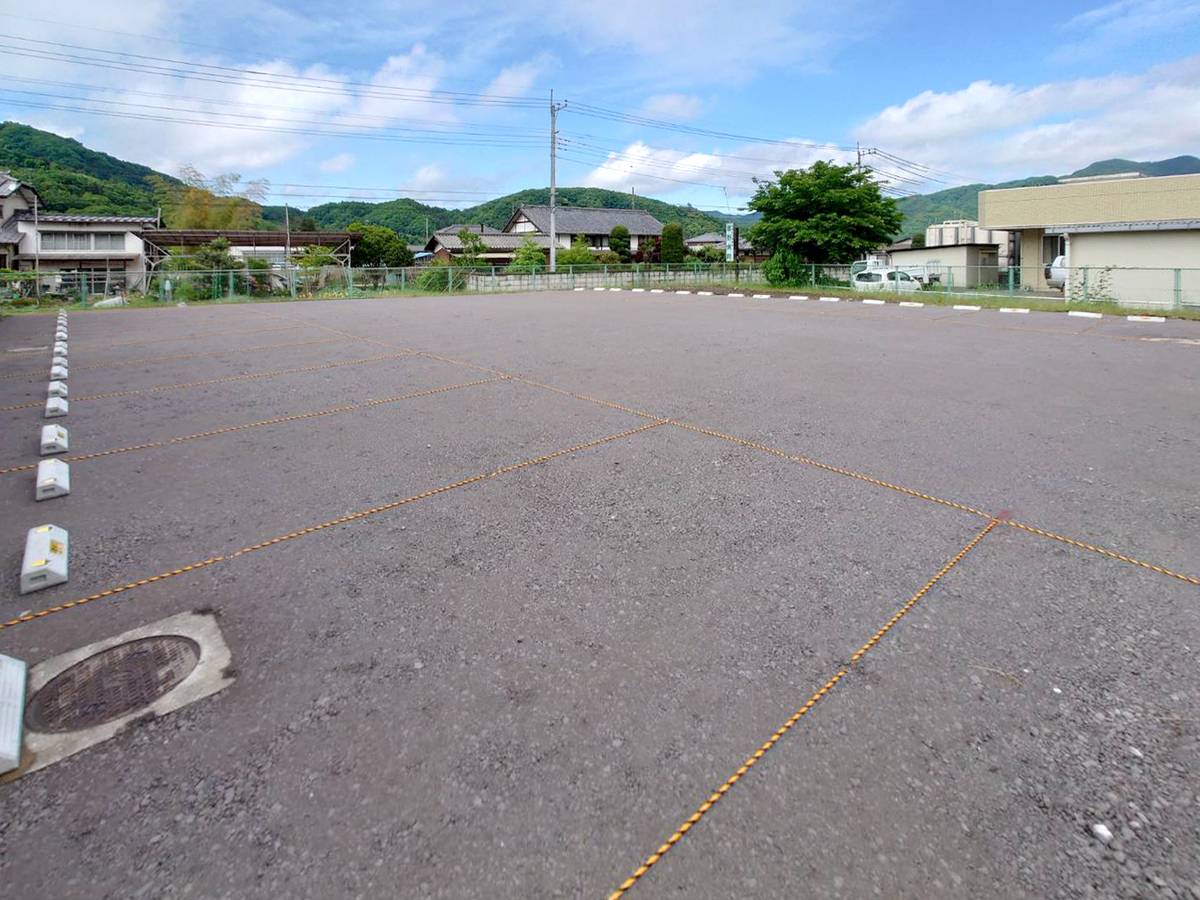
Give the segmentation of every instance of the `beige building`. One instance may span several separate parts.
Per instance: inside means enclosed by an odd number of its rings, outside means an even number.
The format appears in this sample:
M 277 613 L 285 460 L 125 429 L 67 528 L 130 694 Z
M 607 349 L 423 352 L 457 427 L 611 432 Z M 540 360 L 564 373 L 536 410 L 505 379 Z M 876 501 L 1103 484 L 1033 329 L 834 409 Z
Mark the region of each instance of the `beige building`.
M 949 289 L 961 287 L 977 287 L 981 285 L 995 285 L 999 283 L 998 248 L 996 244 L 960 244 L 946 246 L 904 249 L 890 249 L 888 255 L 892 266 L 925 283 L 937 283 Z
M 1131 174 L 1080 179 L 1065 179 L 1056 185 L 983 191 L 978 195 L 981 226 L 1018 231 L 1022 288 L 1046 291 L 1045 269 L 1057 255 L 1064 255 L 1070 272 L 1065 291 L 1071 298 L 1110 299 L 1133 303 L 1200 304 L 1200 175 L 1146 177 Z
M 1010 232 L 1003 230 L 995 230 L 982 227 L 978 221 L 966 219 L 956 219 L 928 226 L 925 232 L 925 247 L 939 247 L 961 245 L 995 245 L 998 250 L 998 264 L 1000 268 L 1007 268 L 1013 260 L 1015 245 L 1015 238 Z

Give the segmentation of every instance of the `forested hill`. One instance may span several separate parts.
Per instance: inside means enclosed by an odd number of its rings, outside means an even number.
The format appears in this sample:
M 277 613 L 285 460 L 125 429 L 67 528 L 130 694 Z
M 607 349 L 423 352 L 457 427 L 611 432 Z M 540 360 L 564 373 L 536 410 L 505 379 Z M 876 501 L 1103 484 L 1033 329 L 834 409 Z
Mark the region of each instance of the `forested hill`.
M 534 188 L 513 193 L 471 207 L 456 209 L 426 206 L 415 201 L 404 199 L 373 203 L 361 201 L 341 201 L 312 207 L 308 212 L 322 228 L 337 229 L 356 221 L 387 226 L 397 231 L 409 241 L 422 241 L 426 234 L 427 218 L 429 232 L 453 224 L 481 224 L 499 228 L 505 225 L 516 207 L 523 204 L 548 204 L 549 188 Z M 557 201 L 561 206 L 621 208 L 637 207 L 648 211 L 664 223 L 675 222 L 680 224 L 686 237 L 723 229 L 723 221 L 695 208 L 598 188 L 566 187 L 557 189 Z M 282 206 L 277 214 L 271 207 L 264 211 L 264 217 L 277 218 L 282 215 Z
M 155 215 L 158 205 L 151 179 L 158 177 L 172 183 L 176 180 L 145 166 L 91 150 L 78 141 L 18 123 L 0 122 L 0 168 L 36 186 L 47 211 L 101 214 Z M 342 229 L 356 220 L 394 228 L 409 242 L 423 242 L 427 233 L 451 224 L 482 224 L 501 228 L 519 204 L 548 204 L 548 187 L 519 191 L 460 210 L 425 205 L 410 199 L 332 202 L 310 208 L 307 212 L 321 229 Z M 664 223 L 680 223 L 686 237 L 723 229 L 726 220 L 731 218 L 744 227 L 757 217 L 753 214 L 730 215 L 599 188 L 569 187 L 557 189 L 561 205 L 645 209 Z M 977 218 L 979 190 L 1055 183 L 1056 176 L 1040 176 L 996 184 L 971 184 L 898 200 L 904 219 L 901 235 L 923 233 L 926 226 L 949 219 Z M 1134 172 L 1153 176 L 1200 173 L 1200 160 L 1195 156 L 1180 156 L 1165 160 L 1140 162 L 1126 159 L 1105 159 L 1069 174 L 1074 177 Z M 282 228 L 283 206 L 264 206 L 258 228 Z
M 121 160 L 107 154 L 91 150 L 77 141 L 14 122 L 2 122 L 0 126 L 0 169 L 11 171 L 14 176 L 35 186 L 48 211 L 100 214 L 154 215 L 157 204 L 148 177 L 162 174 L 146 166 Z

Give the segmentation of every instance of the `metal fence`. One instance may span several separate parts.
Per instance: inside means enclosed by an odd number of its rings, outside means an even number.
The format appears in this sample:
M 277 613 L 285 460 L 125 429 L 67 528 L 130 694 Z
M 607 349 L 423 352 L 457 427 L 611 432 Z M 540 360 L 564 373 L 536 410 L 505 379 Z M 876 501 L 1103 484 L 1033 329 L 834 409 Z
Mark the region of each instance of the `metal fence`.
M 1100 304 L 1163 310 L 1200 307 L 1200 268 L 1092 267 L 1038 267 L 954 266 L 931 263 L 888 266 L 857 263 L 850 268 L 848 287 L 858 292 L 940 292 L 967 296 L 1022 297 L 1064 301 L 1073 305 Z
M 688 262 L 680 264 L 648 264 L 561 266 L 552 274 L 543 267 L 430 265 L 404 268 L 291 267 L 279 268 L 248 267 L 230 270 L 164 270 L 138 274 L 119 287 L 132 299 L 143 298 L 164 303 L 269 299 L 303 299 L 430 294 L 449 294 L 696 285 L 737 289 L 767 286 L 762 264 Z M 861 262 L 841 265 L 810 265 L 801 268 L 783 288 L 841 290 L 867 294 L 940 293 L 961 296 L 1062 300 L 1074 305 L 1107 304 L 1158 310 L 1200 308 L 1200 268 L 1079 267 L 1067 269 L 1044 267 L 951 266 L 932 263 L 889 266 Z M 61 278 L 52 292 L 43 284 L 41 298 L 85 304 L 103 298 L 90 280 Z M 17 279 L 0 283 L 0 299 L 33 302 L 33 280 Z

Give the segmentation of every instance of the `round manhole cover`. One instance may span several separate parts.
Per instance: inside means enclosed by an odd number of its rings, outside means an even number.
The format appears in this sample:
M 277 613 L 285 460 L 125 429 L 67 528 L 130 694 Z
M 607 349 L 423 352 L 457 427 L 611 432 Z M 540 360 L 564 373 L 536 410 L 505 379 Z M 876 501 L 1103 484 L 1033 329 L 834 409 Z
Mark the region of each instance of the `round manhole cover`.
M 50 681 L 31 698 L 26 711 L 26 725 L 32 730 L 45 733 L 66 732 L 103 724 L 147 706 L 181 683 L 200 661 L 200 646 L 192 639 L 176 635 L 165 635 L 145 638 L 117 645 L 85 659 L 65 670 Z

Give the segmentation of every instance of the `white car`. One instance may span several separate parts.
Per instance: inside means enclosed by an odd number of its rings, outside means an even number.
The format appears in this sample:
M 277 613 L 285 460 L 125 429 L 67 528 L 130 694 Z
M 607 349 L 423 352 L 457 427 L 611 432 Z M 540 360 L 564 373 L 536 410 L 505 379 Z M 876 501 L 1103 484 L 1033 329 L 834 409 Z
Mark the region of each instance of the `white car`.
M 1061 255 L 1055 258 L 1049 266 L 1045 267 L 1044 275 L 1048 288 L 1065 289 L 1068 272 L 1065 256 Z
M 915 292 L 920 291 L 922 287 L 920 283 L 906 272 L 898 269 L 890 268 L 888 269 L 871 269 L 856 273 L 852 279 L 852 286 L 855 290 L 879 292 L 887 291 L 902 292 Z

